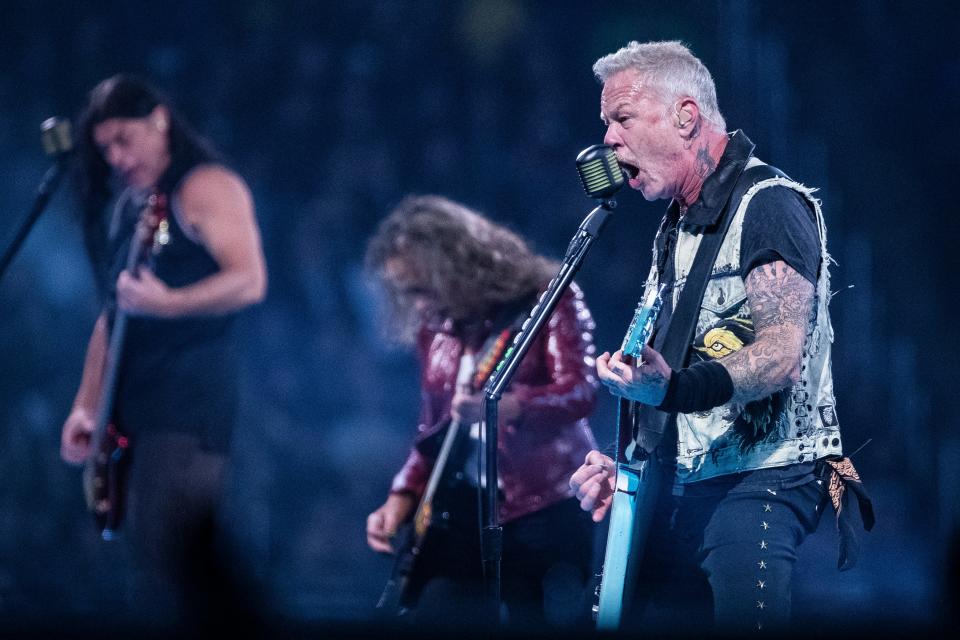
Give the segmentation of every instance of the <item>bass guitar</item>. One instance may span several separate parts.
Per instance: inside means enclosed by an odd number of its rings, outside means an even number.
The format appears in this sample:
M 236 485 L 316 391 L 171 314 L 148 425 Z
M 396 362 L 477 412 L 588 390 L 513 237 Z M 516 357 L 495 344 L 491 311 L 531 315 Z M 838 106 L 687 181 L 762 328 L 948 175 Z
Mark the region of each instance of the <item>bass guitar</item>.
M 129 441 L 112 422 L 118 367 L 122 352 L 128 315 L 117 307 L 110 333 L 93 431 L 91 435 L 90 454 L 86 461 L 83 473 L 83 485 L 87 505 L 104 540 L 111 540 L 115 538 L 123 518 L 125 481 L 129 460 Z M 128 252 L 125 267 L 133 275 L 170 241 L 167 198 L 162 192 L 150 195 L 138 219 Z
M 659 487 L 659 478 L 653 456 L 637 462 L 628 450 L 633 434 L 633 403 L 621 402 L 618 418 L 618 440 L 616 466 L 615 489 L 610 510 L 610 520 L 600 584 L 596 591 L 598 599 L 593 608 L 598 630 L 615 632 L 620 626 L 625 608 L 631 600 L 637 568 L 641 560 L 651 517 Z M 639 360 L 642 349 L 649 339 L 657 316 L 662 306 L 662 287 L 649 286 L 635 312 L 622 346 L 625 362 Z

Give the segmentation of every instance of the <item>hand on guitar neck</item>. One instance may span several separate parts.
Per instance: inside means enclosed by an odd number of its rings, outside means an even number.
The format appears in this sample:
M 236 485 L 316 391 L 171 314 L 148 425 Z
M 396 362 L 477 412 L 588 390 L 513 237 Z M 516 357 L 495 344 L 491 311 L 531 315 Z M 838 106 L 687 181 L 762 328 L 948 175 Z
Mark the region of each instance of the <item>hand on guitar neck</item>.
M 121 309 L 131 315 L 164 318 L 172 318 L 182 315 L 178 301 L 178 291 L 169 287 L 152 272 L 149 268 L 141 267 L 133 274 L 125 270 L 119 275 L 116 286 L 118 304 Z
M 451 403 L 451 417 L 462 424 L 468 425 L 480 422 L 483 418 L 482 409 L 485 396 L 482 392 L 468 393 L 461 391 L 456 391 Z M 520 404 L 515 395 L 508 392 L 502 395 L 498 405 L 498 423 L 503 424 L 513 422 L 522 414 Z
M 660 405 L 666 395 L 672 370 L 657 351 L 648 346 L 643 346 L 639 364 L 619 350 L 612 355 L 605 353 L 597 358 L 597 370 L 599 379 L 612 394 L 635 401 L 654 406 Z
M 600 522 L 606 517 L 611 505 L 615 488 L 616 474 L 616 465 L 613 459 L 593 449 L 587 454 L 584 464 L 571 476 L 570 486 L 574 491 L 582 509 L 591 512 L 593 521 Z
M 370 514 L 367 519 L 367 543 L 375 551 L 386 553 L 395 553 L 391 540 L 396 533 L 399 526 L 410 518 L 416 506 L 414 497 L 406 493 L 391 493 L 385 503 L 379 508 Z

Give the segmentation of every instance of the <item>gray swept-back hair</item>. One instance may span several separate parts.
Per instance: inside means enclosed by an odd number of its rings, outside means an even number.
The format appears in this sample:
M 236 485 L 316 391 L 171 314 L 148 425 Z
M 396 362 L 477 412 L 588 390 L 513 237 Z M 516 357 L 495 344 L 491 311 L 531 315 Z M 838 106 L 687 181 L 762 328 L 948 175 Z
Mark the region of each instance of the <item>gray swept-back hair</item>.
M 593 72 L 601 84 L 617 73 L 630 69 L 638 71 L 644 80 L 670 102 L 685 95 L 691 97 L 697 102 L 701 115 L 722 131 L 726 130 L 726 124 L 717 104 L 715 84 L 709 71 L 704 65 L 685 45 L 678 41 L 646 42 L 631 41 L 624 47 L 597 60 L 593 66 Z

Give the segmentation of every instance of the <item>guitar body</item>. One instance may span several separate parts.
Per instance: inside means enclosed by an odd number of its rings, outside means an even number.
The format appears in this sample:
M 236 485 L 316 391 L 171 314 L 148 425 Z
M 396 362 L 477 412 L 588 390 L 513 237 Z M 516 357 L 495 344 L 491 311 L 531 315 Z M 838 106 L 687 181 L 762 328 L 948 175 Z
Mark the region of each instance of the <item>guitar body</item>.
M 462 470 L 470 449 L 469 427 L 454 421 L 446 429 L 433 436 L 439 440 L 440 433 L 444 434 L 442 443 L 424 493 L 412 522 L 402 528 L 394 540 L 397 546 L 395 563 L 391 575 L 377 604 L 377 609 L 388 615 L 403 615 L 416 606 L 421 585 L 417 575 L 418 560 L 448 529 L 451 521 L 458 517 L 458 509 L 463 509 L 462 499 L 454 494 L 454 488 L 462 484 Z M 424 442 L 421 446 L 429 446 L 431 442 Z
M 618 434 L 615 487 L 610 510 L 610 519 L 604 559 L 594 612 L 598 629 L 602 631 L 615 631 L 620 628 L 625 612 L 631 601 L 638 568 L 642 559 L 650 524 L 660 489 L 660 474 L 654 458 L 644 452 L 627 454 L 632 439 L 635 416 L 633 403 L 621 399 L 618 415 Z M 651 287 L 647 289 L 628 329 L 622 348 L 625 363 L 640 359 L 642 349 L 649 339 L 657 316 L 661 308 L 663 287 Z
M 462 511 L 476 508 L 469 496 L 465 496 L 463 475 L 469 456 L 475 445 L 471 442 L 470 425 L 464 425 L 454 420 L 449 425 L 417 443 L 420 453 L 435 460 L 428 482 L 411 523 L 396 535 L 397 555 L 391 575 L 377 605 L 377 611 L 386 616 L 403 615 L 416 606 L 423 583 L 418 571 L 418 560 L 436 541 L 447 533 L 453 522 L 469 522 L 477 518 Z M 480 391 L 528 314 L 524 313 L 508 327 L 490 337 L 476 362 L 475 369 L 465 382 L 473 392 Z
M 93 456 L 92 462 L 85 467 L 83 477 L 84 491 L 88 508 L 94 516 L 95 523 L 105 541 L 114 539 L 122 521 L 124 513 L 126 481 L 130 461 L 129 440 L 120 433 L 113 424 L 109 424 L 98 450 Z
M 597 629 L 604 631 L 613 631 L 619 629 L 626 608 L 631 601 L 638 567 L 641 561 L 651 518 L 659 490 L 659 476 L 654 460 L 651 456 L 637 467 L 617 462 L 616 487 L 611 506 L 609 527 L 598 602 L 596 606 Z

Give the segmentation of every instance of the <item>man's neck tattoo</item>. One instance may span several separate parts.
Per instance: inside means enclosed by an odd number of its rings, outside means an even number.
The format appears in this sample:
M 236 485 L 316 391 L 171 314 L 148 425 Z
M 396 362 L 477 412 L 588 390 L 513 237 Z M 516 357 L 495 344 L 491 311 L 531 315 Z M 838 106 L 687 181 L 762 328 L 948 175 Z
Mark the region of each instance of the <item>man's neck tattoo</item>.
M 704 144 L 697 152 L 695 170 L 696 174 L 701 178 L 704 179 L 716 169 L 716 163 L 710 154 L 708 146 Z

